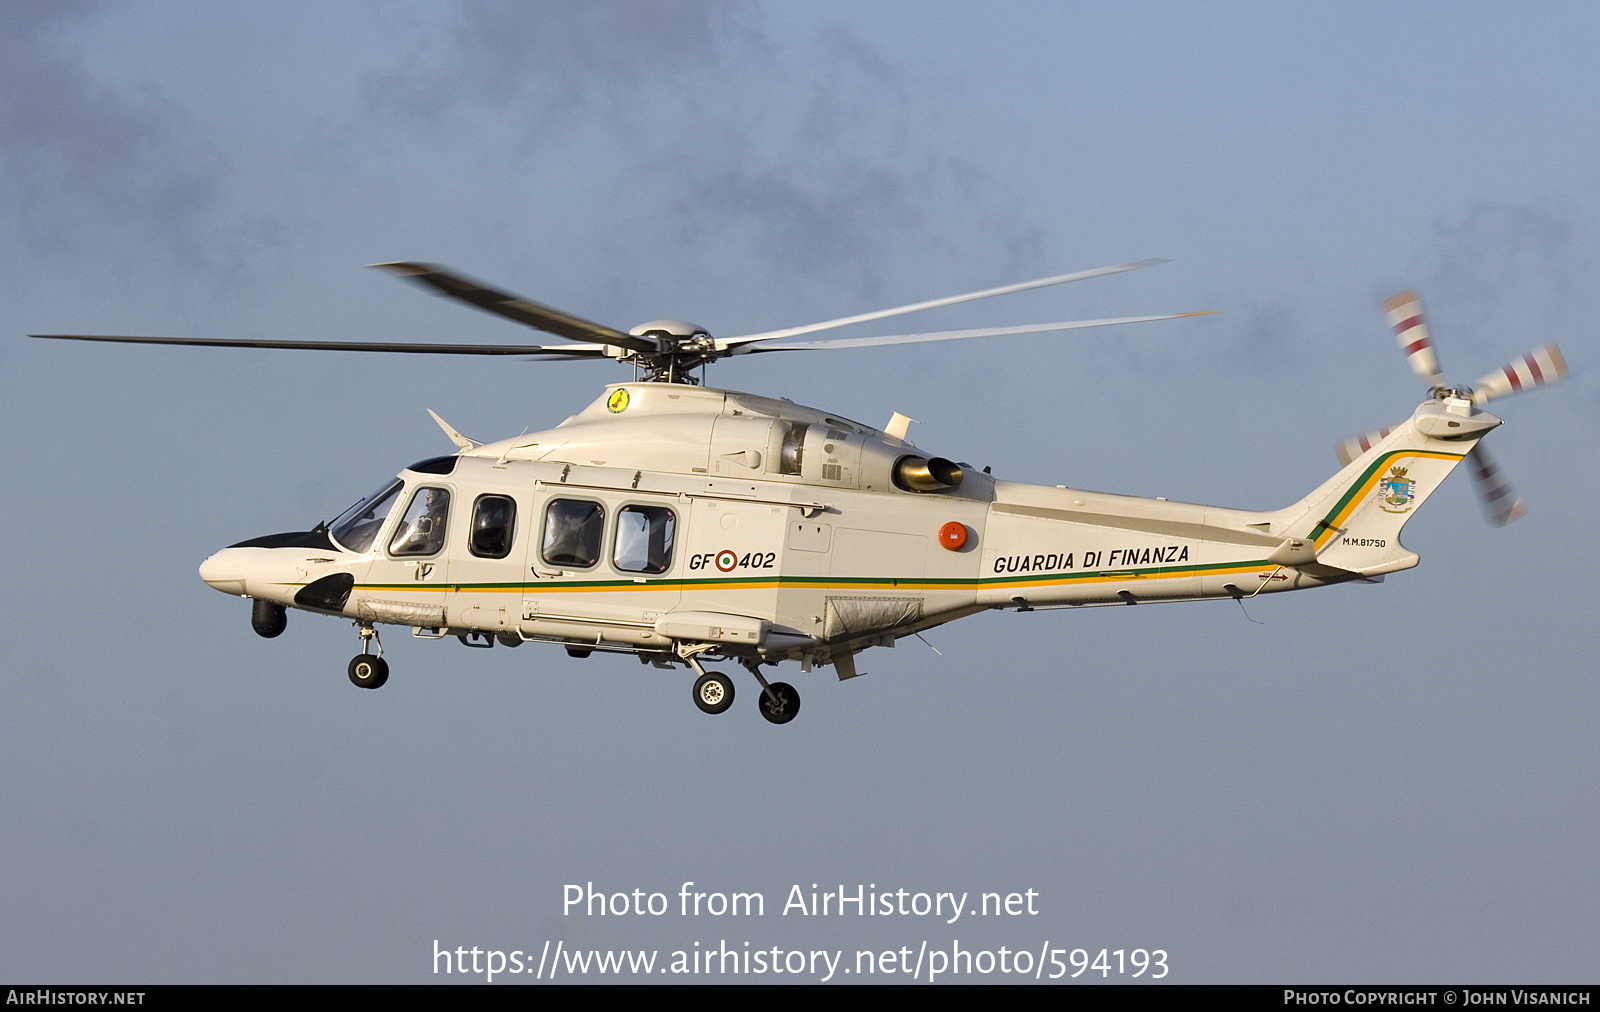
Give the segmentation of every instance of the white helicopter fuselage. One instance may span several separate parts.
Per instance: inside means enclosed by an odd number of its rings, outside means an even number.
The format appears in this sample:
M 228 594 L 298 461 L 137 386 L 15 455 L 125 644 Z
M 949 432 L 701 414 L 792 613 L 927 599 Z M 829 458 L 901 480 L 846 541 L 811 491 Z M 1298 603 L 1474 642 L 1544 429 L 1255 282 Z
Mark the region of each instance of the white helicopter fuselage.
M 365 522 L 336 521 L 333 529 L 258 539 L 216 553 L 200 569 L 205 582 L 224 592 L 349 619 L 363 626 L 398 624 L 426 637 L 458 636 L 473 646 L 541 641 L 565 644 L 570 652 L 625 651 L 665 666 L 707 652 L 762 663 L 832 664 L 841 678 L 855 675 L 855 653 L 988 608 L 1035 609 L 1244 597 L 1356 580 L 1373 581 L 1418 562 L 1397 538 L 1410 515 L 1498 419 L 1459 399 L 1436 399 L 1301 501 L 1282 510 L 1256 512 L 1007 481 L 926 455 L 902 436 L 780 400 L 679 384 L 625 382 L 556 428 L 479 446 L 407 468 Z
M 854 677 L 856 653 L 985 609 L 1031 610 L 1253 596 L 1351 581 L 1375 582 L 1418 561 L 1398 540 L 1402 526 L 1465 458 L 1493 523 L 1507 525 L 1526 508 L 1477 442 L 1501 421 L 1478 407 L 1492 399 L 1561 380 L 1568 370 L 1558 346 L 1547 342 L 1463 388 L 1445 383 L 1416 292 L 1403 292 L 1383 304 L 1397 343 L 1431 395 L 1406 422 L 1340 441 L 1341 470 L 1299 502 L 1276 511 L 1256 512 L 997 480 L 971 466 L 925 455 L 905 439 L 909 419 L 896 412 L 882 431 L 790 402 L 695 386 L 710 362 L 747 354 L 828 350 L 1062 332 L 1208 314 L 1184 313 L 817 340 L 814 334 L 962 303 L 1143 269 L 1163 261 L 1145 260 L 1022 282 L 774 331 L 719 337 L 683 320 L 656 320 L 624 331 L 529 300 L 437 265 L 403 261 L 375 265 L 439 294 L 569 343 L 524 345 L 34 334 L 53 340 L 403 354 L 613 360 L 634 368 L 636 382 L 610 386 L 603 397 L 553 429 L 481 446 L 432 415 L 460 452 L 420 462 L 324 527 L 244 541 L 205 560 L 200 576 L 217 590 L 253 599 L 251 624 L 262 637 L 282 634 L 290 607 L 345 617 L 358 627 L 363 649 L 347 666 L 353 685 L 376 690 L 389 678 L 377 626 L 400 624 L 422 638 L 455 635 L 469 646 L 555 641 L 577 657 L 599 650 L 631 652 L 648 663 L 694 669 L 693 702 L 707 714 L 727 711 L 736 690 L 728 675 L 704 669 L 705 658 L 735 659 L 760 683 L 760 714 L 775 725 L 793 720 L 801 703 L 794 686 L 766 680 L 760 668 L 792 659 Z

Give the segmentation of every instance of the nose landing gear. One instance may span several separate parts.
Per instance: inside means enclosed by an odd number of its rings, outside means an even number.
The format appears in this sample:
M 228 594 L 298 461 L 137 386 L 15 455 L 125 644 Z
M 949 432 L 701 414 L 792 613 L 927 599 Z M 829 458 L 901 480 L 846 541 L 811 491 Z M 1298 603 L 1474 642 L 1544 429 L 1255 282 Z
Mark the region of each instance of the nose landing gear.
M 351 682 L 358 687 L 369 689 L 377 689 L 384 685 L 387 680 L 389 672 L 387 662 L 383 660 L 381 641 L 375 628 L 369 625 L 360 625 L 359 630 L 362 641 L 362 653 L 353 658 L 348 666 L 348 674 Z M 369 643 L 376 644 L 377 651 L 374 655 L 368 653 Z
M 374 689 L 381 687 L 386 682 L 388 675 L 388 665 L 382 658 L 373 655 L 361 654 L 353 658 L 348 667 L 349 678 L 353 684 L 361 688 Z

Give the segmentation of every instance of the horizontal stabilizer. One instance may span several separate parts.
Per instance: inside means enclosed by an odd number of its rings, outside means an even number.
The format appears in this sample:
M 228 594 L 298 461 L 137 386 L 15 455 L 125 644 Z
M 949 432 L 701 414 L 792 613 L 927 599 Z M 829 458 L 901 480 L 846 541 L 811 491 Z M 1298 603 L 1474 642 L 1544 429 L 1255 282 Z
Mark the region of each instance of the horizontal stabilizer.
M 1316 561 L 1316 547 L 1311 539 L 1290 539 L 1284 541 L 1281 546 L 1268 556 L 1268 561 L 1276 565 L 1298 567 L 1303 567 Z

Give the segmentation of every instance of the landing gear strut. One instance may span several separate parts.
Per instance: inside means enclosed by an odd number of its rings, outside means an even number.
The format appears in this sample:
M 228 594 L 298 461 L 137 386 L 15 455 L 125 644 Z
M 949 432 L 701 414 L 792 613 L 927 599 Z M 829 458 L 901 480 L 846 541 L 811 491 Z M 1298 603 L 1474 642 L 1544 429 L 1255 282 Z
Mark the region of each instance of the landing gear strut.
M 361 625 L 359 629 L 363 648 L 362 653 L 353 658 L 348 666 L 348 674 L 352 683 L 361 688 L 376 689 L 385 684 L 389 673 L 387 662 L 382 659 L 382 647 L 376 629 L 369 625 Z M 375 643 L 377 648 L 376 654 L 368 654 L 368 648 L 370 643 Z
M 680 644 L 677 648 L 678 656 L 698 674 L 693 691 L 695 704 L 703 711 L 709 713 L 722 713 L 731 706 L 734 696 L 734 685 L 726 675 L 705 670 L 697 655 L 716 648 L 715 644 Z M 760 661 L 745 657 L 739 661 L 760 683 L 762 690 L 758 698 L 758 708 L 765 719 L 774 724 L 784 724 L 794 719 L 800 709 L 800 697 L 794 687 L 784 682 L 768 682 L 760 672 Z

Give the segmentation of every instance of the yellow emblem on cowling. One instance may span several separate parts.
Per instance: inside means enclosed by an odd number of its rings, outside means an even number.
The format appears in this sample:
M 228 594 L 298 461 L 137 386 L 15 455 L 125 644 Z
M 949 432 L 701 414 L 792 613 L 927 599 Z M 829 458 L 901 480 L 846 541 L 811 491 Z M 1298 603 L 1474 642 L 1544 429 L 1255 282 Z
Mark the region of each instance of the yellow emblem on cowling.
M 613 413 L 620 413 L 628 407 L 630 400 L 629 392 L 624 388 L 617 388 L 610 396 L 607 401 L 608 410 Z

